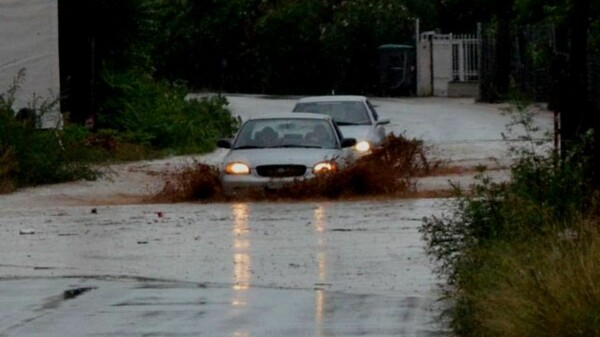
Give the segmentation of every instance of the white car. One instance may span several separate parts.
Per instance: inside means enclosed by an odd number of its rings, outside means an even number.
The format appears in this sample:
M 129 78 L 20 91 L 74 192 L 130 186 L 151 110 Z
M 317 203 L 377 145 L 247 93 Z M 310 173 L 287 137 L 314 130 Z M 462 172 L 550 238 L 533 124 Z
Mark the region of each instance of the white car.
M 221 148 L 229 149 L 220 165 L 221 182 L 225 195 L 235 195 L 253 188 L 268 189 L 275 189 L 298 180 L 309 179 L 317 175 L 338 170 L 352 160 L 350 148 L 356 144 L 356 139 L 343 138 L 339 129 L 330 117 L 325 115 L 305 113 L 292 114 L 288 113 L 250 119 L 243 123 L 233 139 L 222 139 L 216 144 Z
M 325 114 L 331 117 L 339 127 L 344 137 L 348 137 L 356 139 L 357 143 L 354 148 L 358 153 L 363 154 L 369 153 L 373 147 L 380 146 L 386 136 L 384 125 L 391 123 L 389 119 L 379 119 L 377 112 L 367 97 L 354 95 L 333 95 L 331 96 L 316 96 L 301 98 L 293 108 L 293 112 L 303 112 Z

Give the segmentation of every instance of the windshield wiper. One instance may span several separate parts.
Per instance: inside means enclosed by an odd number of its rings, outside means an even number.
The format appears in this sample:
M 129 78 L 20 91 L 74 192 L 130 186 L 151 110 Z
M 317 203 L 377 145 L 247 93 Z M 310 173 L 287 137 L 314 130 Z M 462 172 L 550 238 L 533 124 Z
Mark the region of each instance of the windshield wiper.
M 283 144 L 276 147 L 287 148 L 322 148 L 322 146 L 314 145 L 308 145 L 290 144 Z
M 345 125 L 362 125 L 359 123 L 347 122 L 337 121 L 336 120 L 336 124 L 340 126 Z

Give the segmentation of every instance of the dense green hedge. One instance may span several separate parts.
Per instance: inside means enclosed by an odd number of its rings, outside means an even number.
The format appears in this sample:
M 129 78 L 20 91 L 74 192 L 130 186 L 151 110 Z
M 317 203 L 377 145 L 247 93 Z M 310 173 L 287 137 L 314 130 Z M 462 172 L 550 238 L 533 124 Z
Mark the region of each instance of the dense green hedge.
M 98 127 L 102 129 L 112 129 L 118 131 L 122 142 L 145 145 L 158 150 L 166 150 L 175 154 L 206 152 L 213 149 L 218 138 L 232 135 L 237 128 L 239 122 L 232 117 L 227 107 L 228 103 L 225 97 L 219 95 L 198 99 L 187 100 L 188 90 L 186 86 L 173 84 L 163 81 L 155 81 L 151 77 L 138 74 L 134 72 L 104 74 L 108 89 L 100 115 Z

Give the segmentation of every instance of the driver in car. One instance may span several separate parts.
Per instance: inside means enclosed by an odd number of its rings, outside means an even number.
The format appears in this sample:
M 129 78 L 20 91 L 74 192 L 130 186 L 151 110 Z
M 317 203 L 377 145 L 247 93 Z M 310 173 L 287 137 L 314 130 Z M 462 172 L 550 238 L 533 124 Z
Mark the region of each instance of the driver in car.
M 309 143 L 321 146 L 325 146 L 329 143 L 330 139 L 329 135 L 324 125 L 320 124 L 319 124 L 314 127 L 312 131 L 306 134 L 305 138 Z
M 277 132 L 272 128 L 268 126 L 259 131 L 256 135 L 256 139 L 259 146 L 266 147 L 271 147 L 276 145 L 278 141 L 279 137 Z

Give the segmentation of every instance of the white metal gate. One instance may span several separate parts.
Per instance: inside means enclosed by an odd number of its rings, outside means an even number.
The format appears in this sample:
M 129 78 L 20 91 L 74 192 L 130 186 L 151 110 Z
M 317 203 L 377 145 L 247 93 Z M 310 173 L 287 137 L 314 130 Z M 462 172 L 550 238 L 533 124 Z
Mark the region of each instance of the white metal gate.
M 418 76 L 417 90 L 419 95 L 448 96 L 448 91 L 449 83 L 471 82 L 479 80 L 479 41 L 476 35 L 464 35 L 440 34 L 429 32 L 425 32 L 420 35 L 418 62 Z
M 460 82 L 474 81 L 479 79 L 479 43 L 476 35 L 456 35 L 451 36 L 452 50 L 452 80 Z

